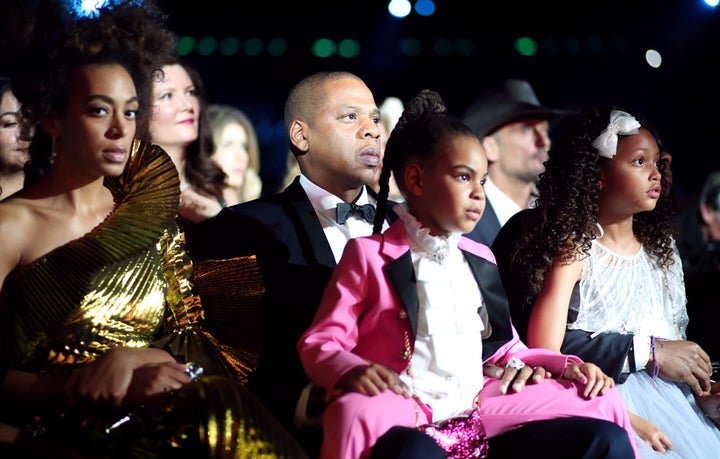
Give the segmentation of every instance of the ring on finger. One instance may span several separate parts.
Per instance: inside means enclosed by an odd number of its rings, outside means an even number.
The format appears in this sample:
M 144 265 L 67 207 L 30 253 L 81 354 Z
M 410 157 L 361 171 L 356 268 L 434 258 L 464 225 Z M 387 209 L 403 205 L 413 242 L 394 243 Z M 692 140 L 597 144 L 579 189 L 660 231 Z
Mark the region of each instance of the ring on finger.
M 506 367 L 510 367 L 515 369 L 515 370 L 519 371 L 526 365 L 523 361 L 516 357 L 513 357 L 507 362 Z

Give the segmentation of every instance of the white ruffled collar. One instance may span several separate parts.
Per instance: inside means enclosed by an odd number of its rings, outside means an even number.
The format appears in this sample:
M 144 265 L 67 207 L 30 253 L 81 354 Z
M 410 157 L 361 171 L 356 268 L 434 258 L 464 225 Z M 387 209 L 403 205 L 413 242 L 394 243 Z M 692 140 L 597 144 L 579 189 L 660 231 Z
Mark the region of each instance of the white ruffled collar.
M 420 222 L 411 214 L 408 212 L 407 203 L 400 203 L 393 209 L 403 223 L 406 231 L 407 237 L 422 254 L 431 260 L 439 264 L 443 264 L 447 260 L 450 255 L 452 250 L 457 250 L 458 244 L 462 233 L 457 232 L 453 232 L 446 236 L 434 236 L 430 235 L 430 228 L 422 227 Z

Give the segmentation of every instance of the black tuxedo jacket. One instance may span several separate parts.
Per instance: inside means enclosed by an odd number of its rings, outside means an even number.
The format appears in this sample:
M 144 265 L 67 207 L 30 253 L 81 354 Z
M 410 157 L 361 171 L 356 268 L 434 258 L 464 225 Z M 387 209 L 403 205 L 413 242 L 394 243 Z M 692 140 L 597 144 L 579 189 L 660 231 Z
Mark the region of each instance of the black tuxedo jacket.
M 223 209 L 217 216 L 204 225 L 200 256 L 204 258 L 224 258 L 252 254 L 257 256 L 266 286 L 263 302 L 264 342 L 257 369 L 250 377 L 248 386 L 291 431 L 295 408 L 303 388 L 310 383 L 300 363 L 296 345 L 300 337 L 312 321 L 332 272 L 336 265 L 333 253 L 309 198 L 296 178 L 286 189 L 279 193 Z M 397 217 L 390 210 L 396 203 L 388 201 L 388 217 L 393 220 Z M 367 192 L 376 195 L 369 187 Z

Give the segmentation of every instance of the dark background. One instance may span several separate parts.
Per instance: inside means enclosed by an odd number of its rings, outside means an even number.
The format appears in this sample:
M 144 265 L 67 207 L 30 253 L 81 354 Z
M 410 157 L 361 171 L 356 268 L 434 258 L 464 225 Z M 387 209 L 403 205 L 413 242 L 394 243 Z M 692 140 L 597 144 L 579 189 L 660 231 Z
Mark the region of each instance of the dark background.
M 707 7 L 701 0 L 510 1 L 436 0 L 436 13 L 429 18 L 413 14 L 401 20 L 388 16 L 386 0 L 348 0 L 332 2 L 298 2 L 207 0 L 198 2 L 159 0 L 160 5 L 169 13 L 169 26 L 182 37 L 236 37 L 242 44 L 253 36 L 265 43 L 274 38 L 283 38 L 289 46 L 283 57 L 272 57 L 264 50 L 255 56 L 188 53 L 185 58 L 201 72 L 212 102 L 232 104 L 244 110 L 255 123 L 261 142 L 262 177 L 267 191 L 274 191 L 283 175 L 287 149 L 282 132 L 283 101 L 292 85 L 315 70 L 350 70 L 363 78 L 374 93 L 378 105 L 389 95 L 406 100 L 427 87 L 442 93 L 451 111 L 461 115 L 483 89 L 493 82 L 509 76 L 530 80 L 543 104 L 554 107 L 578 107 L 594 104 L 615 104 L 654 124 L 673 157 L 674 190 L 681 197 L 697 192 L 708 170 L 720 169 L 720 118 L 717 113 L 720 100 L 718 58 L 720 54 L 720 12 Z M 356 39 L 362 48 L 356 58 L 316 58 L 309 49 L 317 38 Z M 475 47 L 468 56 L 454 52 L 439 56 L 433 49 L 440 38 L 454 43 L 465 38 Z M 529 35 L 539 44 L 537 56 L 523 57 L 513 49 L 516 38 Z M 405 38 L 415 38 L 423 51 L 415 57 L 406 57 L 399 48 Z M 644 54 L 649 47 L 661 52 L 664 64 L 658 69 L 646 65 Z

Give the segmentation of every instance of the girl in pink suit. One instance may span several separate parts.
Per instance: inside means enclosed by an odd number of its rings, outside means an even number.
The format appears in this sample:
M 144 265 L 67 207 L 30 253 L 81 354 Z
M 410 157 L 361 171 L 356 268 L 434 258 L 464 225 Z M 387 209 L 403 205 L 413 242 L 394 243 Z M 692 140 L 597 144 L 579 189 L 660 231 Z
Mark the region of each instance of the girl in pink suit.
M 490 443 L 488 458 L 495 457 L 493 438 L 501 438 L 508 432 L 519 432 L 538 421 L 574 417 L 584 429 L 599 429 L 587 437 L 604 438 L 606 424 L 614 423 L 614 437 L 601 446 L 575 444 L 566 452 L 564 443 L 573 443 L 573 433 L 561 429 L 553 433 L 558 439 L 548 439 L 548 433 L 518 437 L 513 446 L 538 457 L 628 458 L 636 455 L 626 407 L 612 380 L 597 367 L 578 358 L 540 349 L 529 349 L 520 340 L 510 322 L 507 302 L 490 248 L 461 236 L 473 229 L 484 209 L 483 183 L 487 174 L 487 159 L 477 136 L 459 120 L 448 115 L 439 94 L 426 90 L 411 100 L 389 139 L 386 148 L 379 200 L 387 199 L 389 173 L 393 172 L 406 201 L 394 209 L 400 218 L 382 236 L 376 224 L 376 235 L 350 240 L 329 284 L 313 323 L 297 343 L 303 367 L 314 383 L 327 389 L 329 405 L 324 414 L 321 459 L 369 458 L 376 440 L 394 426 L 414 427 L 468 413 L 477 405 Z M 385 217 L 380 210 L 376 222 Z

